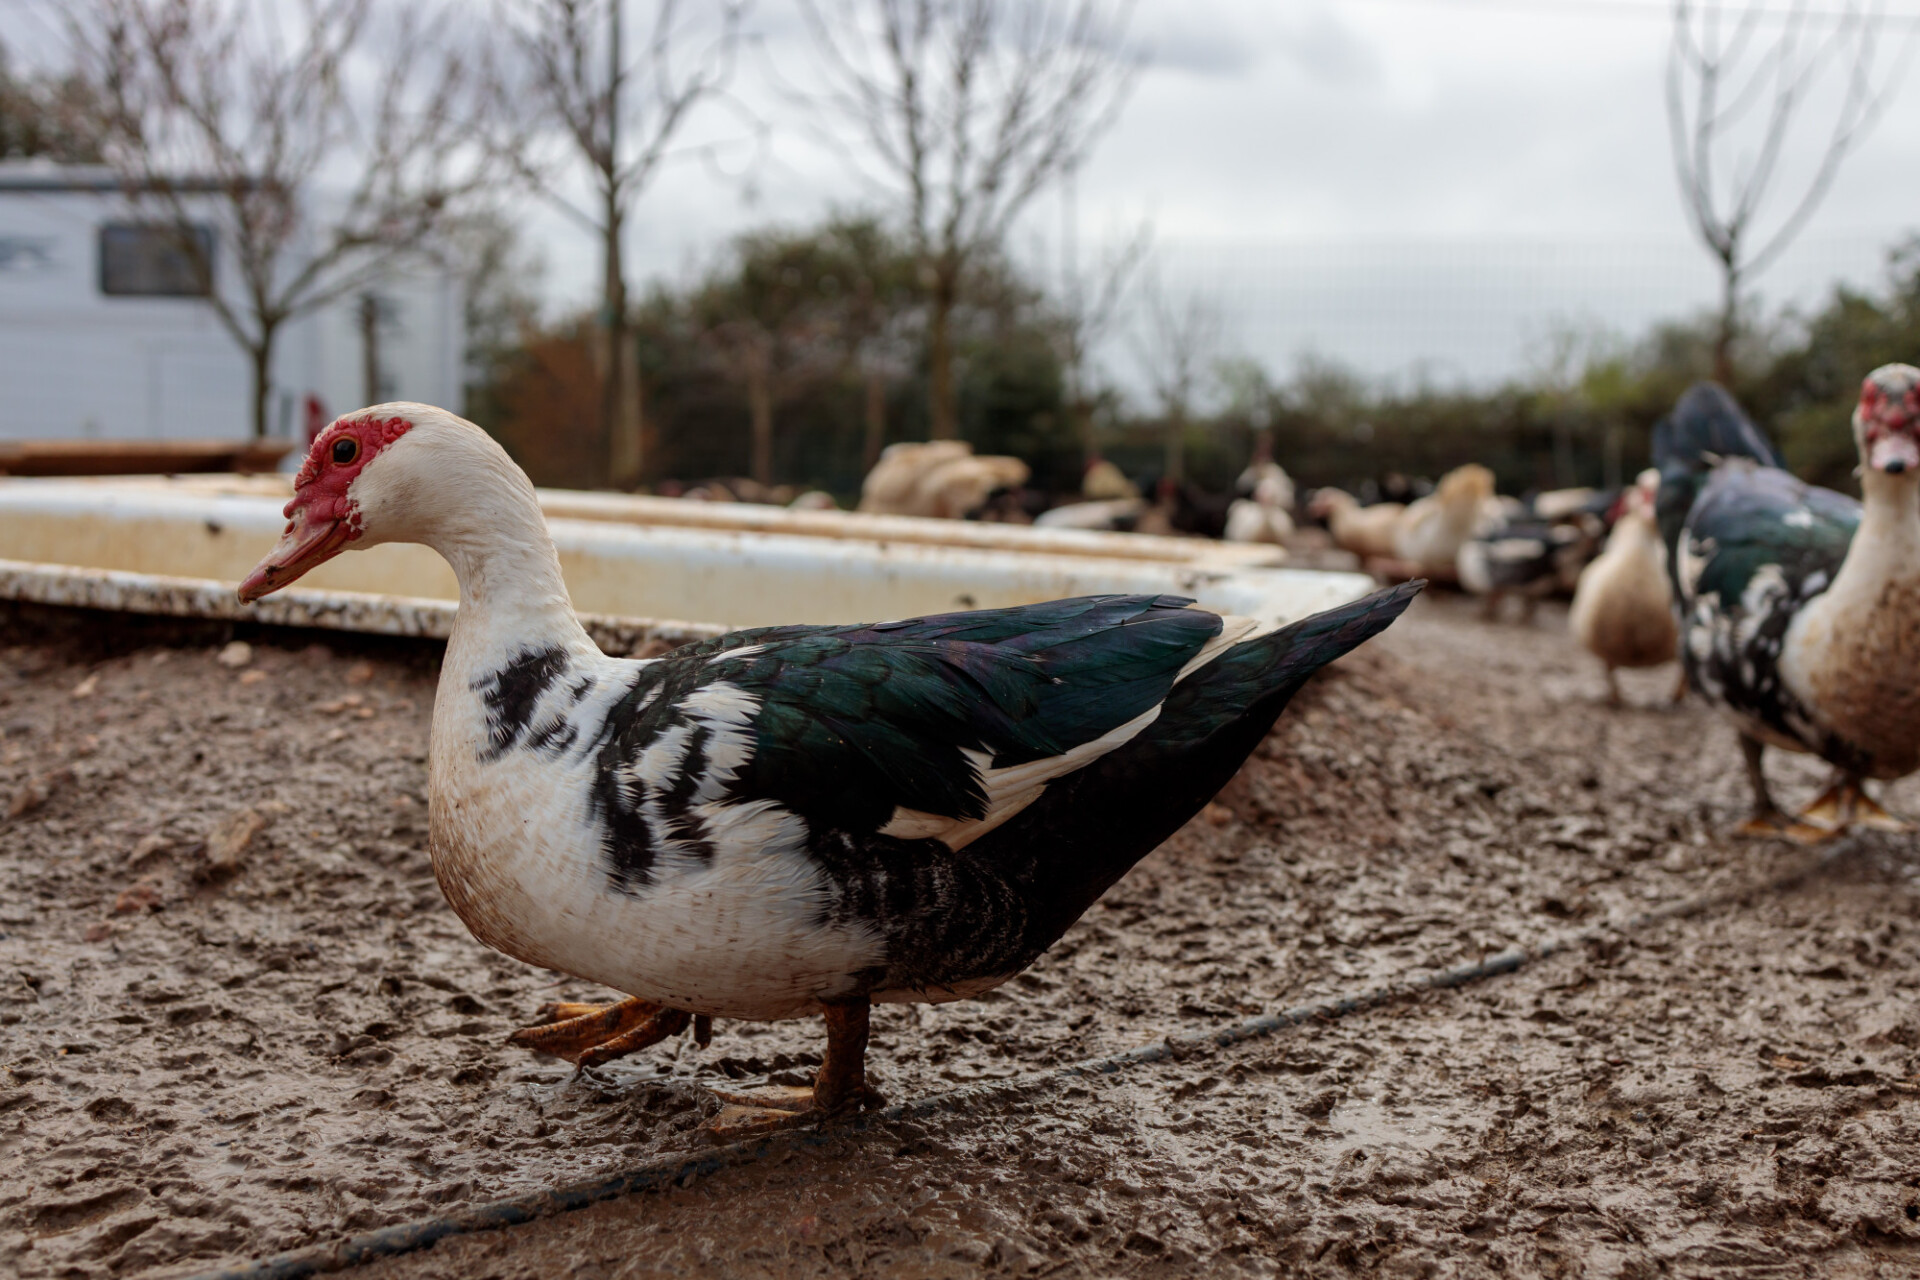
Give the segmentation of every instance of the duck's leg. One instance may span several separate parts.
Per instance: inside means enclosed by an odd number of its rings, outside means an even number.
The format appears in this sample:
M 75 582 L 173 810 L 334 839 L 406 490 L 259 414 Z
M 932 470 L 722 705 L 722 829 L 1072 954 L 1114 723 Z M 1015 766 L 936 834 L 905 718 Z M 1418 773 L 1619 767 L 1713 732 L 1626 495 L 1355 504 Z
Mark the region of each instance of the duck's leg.
M 1669 699 L 1670 704 L 1676 706 L 1684 703 L 1690 688 L 1690 682 L 1685 663 L 1680 663 L 1676 680 Z
M 828 1007 L 825 1016 L 828 1034 L 828 1043 L 822 1067 L 815 1079 L 813 1108 L 828 1115 L 880 1105 L 885 1101 L 867 1082 L 863 1065 L 869 1037 L 870 1002 L 863 998 L 856 1003 Z
M 714 1090 L 715 1096 L 729 1104 L 706 1127 L 718 1138 L 740 1137 L 755 1131 L 780 1127 L 801 1119 L 824 1118 L 882 1105 L 885 1099 L 865 1080 L 864 1059 L 869 1033 L 870 1003 L 865 999 L 826 1007 L 825 1015 L 828 1043 L 813 1089 L 780 1086 L 735 1092 Z
M 1616 668 L 1610 663 L 1606 667 L 1606 679 L 1608 690 L 1608 697 L 1607 702 L 1610 707 L 1617 708 L 1623 706 L 1623 700 L 1617 678 Z
M 1765 778 L 1763 766 L 1764 743 L 1742 732 L 1739 736 L 1754 801 L 1752 813 L 1736 830 L 1738 834 L 1750 836 L 1782 836 L 1803 844 L 1816 843 L 1831 836 L 1833 831 L 1790 818 L 1774 802 Z
M 545 1022 L 513 1032 L 507 1043 L 577 1062 L 585 1052 L 597 1045 L 620 1036 L 646 1023 L 662 1010 L 660 1006 L 637 998 L 631 998 L 607 1005 L 560 1002 L 545 1005 L 539 1011 Z

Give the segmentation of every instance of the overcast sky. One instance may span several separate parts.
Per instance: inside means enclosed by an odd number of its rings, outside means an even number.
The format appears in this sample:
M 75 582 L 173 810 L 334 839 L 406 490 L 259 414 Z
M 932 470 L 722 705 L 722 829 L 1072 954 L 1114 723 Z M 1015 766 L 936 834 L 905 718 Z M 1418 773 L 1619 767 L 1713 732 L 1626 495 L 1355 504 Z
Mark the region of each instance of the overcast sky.
M 1150 219 L 1170 288 L 1217 292 L 1227 321 L 1225 345 L 1279 367 L 1307 348 L 1387 372 L 1422 362 L 1440 375 L 1494 376 L 1519 365 L 1548 318 L 1584 317 L 1627 328 L 1710 301 L 1715 279 L 1703 253 L 1690 247 L 1672 170 L 1663 97 L 1670 18 L 1661 0 L 1141 0 L 1131 33 L 1150 61 L 1120 119 L 1080 180 L 1080 223 L 1089 242 Z M 640 276 L 682 276 L 711 259 L 730 232 L 769 222 L 801 223 L 869 196 L 839 158 L 810 140 L 792 105 L 769 90 L 769 69 L 803 78 L 811 51 L 785 0 L 760 0 L 757 53 L 743 62 L 735 90 L 772 127 L 766 151 L 735 180 L 698 163 L 669 168 L 641 203 L 631 257 Z M 1874 280 L 1884 245 L 1920 227 L 1920 86 L 1907 85 L 1867 142 L 1853 154 L 1797 250 L 1758 282 L 1769 298 L 1810 297 L 1838 273 Z M 549 263 L 548 288 L 557 302 L 586 301 L 598 262 L 591 244 L 557 220 L 536 215 L 527 224 Z M 1061 205 L 1050 195 L 1037 202 L 1019 237 L 1023 255 L 1038 256 L 1058 229 Z M 1820 151 L 1811 128 L 1791 148 L 1782 194 L 1795 188 Z M 1916 53 L 1914 19 L 1895 23 L 1884 61 Z M 708 112 L 697 131 L 711 138 L 740 128 L 722 112 Z M 1893 12 L 1920 16 L 1920 0 L 1887 0 Z

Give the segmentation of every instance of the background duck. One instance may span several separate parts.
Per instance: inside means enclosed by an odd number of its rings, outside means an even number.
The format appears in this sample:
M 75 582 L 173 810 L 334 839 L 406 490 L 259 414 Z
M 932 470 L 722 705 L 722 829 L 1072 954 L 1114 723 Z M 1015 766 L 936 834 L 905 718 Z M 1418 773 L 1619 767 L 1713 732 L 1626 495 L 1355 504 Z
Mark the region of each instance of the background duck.
M 1655 457 L 1661 472 L 1659 514 L 1680 609 L 1683 656 L 1690 684 L 1732 720 L 1739 732 L 1755 800 L 1747 828 L 1814 840 L 1854 823 L 1906 830 L 1862 791 L 1863 778 L 1900 778 L 1920 767 L 1920 368 L 1890 363 L 1867 375 L 1852 420 L 1865 503 L 1806 484 L 1782 469 L 1773 449 L 1722 388 L 1706 383 L 1690 389 L 1655 433 Z M 1819 755 L 1837 767 L 1833 784 L 1793 822 L 1785 818 L 1770 797 L 1762 766 L 1767 745 Z
M 1602 553 L 1582 571 L 1569 612 L 1569 629 L 1578 641 L 1605 664 L 1610 705 L 1622 702 L 1616 669 L 1657 666 L 1676 659 L 1678 633 L 1667 569 L 1667 552 L 1658 528 L 1655 509 L 1659 487 L 1659 471 L 1648 468 L 1621 497 L 1622 508 Z
M 829 1043 L 814 1089 L 793 1097 L 721 1095 L 782 1110 L 732 1117 L 744 1125 L 803 1108 L 829 1113 L 874 1102 L 864 1069 L 870 1003 L 966 999 L 997 986 L 1033 962 L 1109 886 L 1194 814 L 1229 779 L 1310 674 L 1391 623 L 1421 586 L 1410 583 L 1281 628 L 1207 612 L 1176 596 L 1108 596 L 871 624 L 752 628 L 642 662 L 605 657 L 577 623 L 531 483 L 497 444 L 468 422 L 430 406 L 388 403 L 335 420 L 315 441 L 297 480 L 285 536 L 240 587 L 243 599 L 260 598 L 342 551 L 390 541 L 421 541 L 449 560 L 462 592 L 435 699 L 429 772 L 430 858 L 447 900 L 479 939 L 517 958 L 629 993 L 615 1006 L 560 1006 L 552 1023 L 516 1033 L 516 1042 L 594 1066 L 720 1016 L 764 1020 L 824 1015 Z

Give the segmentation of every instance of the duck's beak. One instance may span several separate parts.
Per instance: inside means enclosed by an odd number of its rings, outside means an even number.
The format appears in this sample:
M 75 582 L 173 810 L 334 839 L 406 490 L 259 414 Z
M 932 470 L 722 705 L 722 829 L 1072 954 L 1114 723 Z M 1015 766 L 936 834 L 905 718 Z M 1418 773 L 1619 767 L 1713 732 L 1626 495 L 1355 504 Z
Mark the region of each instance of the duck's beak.
M 1920 470 L 1920 444 L 1911 433 L 1904 431 L 1890 431 L 1871 440 L 1868 451 L 1868 466 L 1874 470 L 1896 475 Z
M 290 505 L 288 526 L 279 542 L 246 577 L 237 590 L 242 603 L 250 603 L 289 584 L 344 549 L 353 536 L 344 519 L 313 518 L 307 507 Z

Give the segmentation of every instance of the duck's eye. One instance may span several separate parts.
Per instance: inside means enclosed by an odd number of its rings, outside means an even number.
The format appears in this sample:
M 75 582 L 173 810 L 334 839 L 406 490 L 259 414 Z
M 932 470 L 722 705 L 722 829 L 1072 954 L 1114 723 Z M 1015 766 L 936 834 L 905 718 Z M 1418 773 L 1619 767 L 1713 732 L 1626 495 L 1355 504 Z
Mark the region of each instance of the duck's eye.
M 359 451 L 359 445 L 357 440 L 351 437 L 342 437 L 334 442 L 331 451 L 332 460 L 335 464 L 342 465 L 350 464 L 357 458 Z

